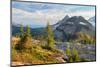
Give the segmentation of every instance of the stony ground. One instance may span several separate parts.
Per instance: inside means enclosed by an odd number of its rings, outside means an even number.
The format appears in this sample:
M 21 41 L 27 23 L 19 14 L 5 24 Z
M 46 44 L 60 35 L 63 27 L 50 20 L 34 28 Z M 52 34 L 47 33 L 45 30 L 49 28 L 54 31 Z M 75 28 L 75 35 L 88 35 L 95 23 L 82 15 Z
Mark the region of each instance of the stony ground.
M 63 50 L 65 53 L 66 49 L 66 48 L 70 48 L 72 51 L 72 48 L 76 48 L 78 51 L 80 59 L 81 58 L 85 59 L 89 61 L 95 61 L 96 59 L 96 48 L 95 44 L 85 44 L 75 43 L 77 44 L 73 43 L 69 43 L 63 42 L 60 42 L 55 44 L 58 44 L 55 46 L 59 49 Z

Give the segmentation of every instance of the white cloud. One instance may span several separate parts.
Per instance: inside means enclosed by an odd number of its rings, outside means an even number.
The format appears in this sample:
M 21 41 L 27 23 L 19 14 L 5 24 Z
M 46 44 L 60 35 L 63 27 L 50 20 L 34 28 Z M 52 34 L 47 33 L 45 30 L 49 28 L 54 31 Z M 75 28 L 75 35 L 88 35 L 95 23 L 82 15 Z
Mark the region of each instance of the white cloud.
M 34 12 L 30 12 L 15 8 L 12 8 L 12 22 L 15 23 L 19 24 L 22 23 L 25 25 L 29 24 L 40 25 L 46 25 L 48 20 L 49 22 L 50 20 L 51 24 L 55 24 L 57 21 L 61 20 L 64 16 L 68 14 L 70 16 L 82 16 L 86 18 L 87 19 L 95 15 L 95 11 L 91 10 L 93 11 L 83 11 L 73 12 L 69 11 L 69 12 L 64 10 L 56 9 L 52 9 L 38 10 Z
M 95 11 L 91 10 L 93 11 L 81 11 L 70 13 L 72 12 L 67 13 L 71 16 L 82 16 L 86 19 L 88 20 L 90 18 L 94 16 L 95 16 Z
M 65 12 L 63 11 L 59 11 L 58 13 L 58 10 L 50 10 L 46 11 L 48 10 L 43 10 L 32 12 L 28 12 L 20 9 L 12 8 L 12 20 L 14 23 L 18 23 L 18 24 L 22 22 L 24 22 L 24 24 L 31 23 L 33 22 L 33 24 L 39 24 L 41 25 L 46 24 L 47 20 L 48 21 L 52 22 L 50 23 L 53 24 L 63 17 L 65 14 Z M 34 22 L 35 22 L 36 23 L 34 23 Z M 42 23 L 41 24 L 41 22 L 42 22 Z

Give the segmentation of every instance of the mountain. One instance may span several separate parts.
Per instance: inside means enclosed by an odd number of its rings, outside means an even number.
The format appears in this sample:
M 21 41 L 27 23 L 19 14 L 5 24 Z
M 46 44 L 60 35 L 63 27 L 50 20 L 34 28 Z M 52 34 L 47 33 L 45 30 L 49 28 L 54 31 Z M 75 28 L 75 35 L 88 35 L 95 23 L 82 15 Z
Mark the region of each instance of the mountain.
M 39 28 L 30 28 L 30 29 L 32 36 L 37 36 L 44 35 L 45 31 L 45 28 L 43 27 Z M 12 33 L 13 37 L 15 35 L 20 35 L 20 25 L 18 25 L 12 24 Z M 26 26 L 24 26 L 24 31 L 26 31 Z
M 93 25 L 87 20 L 83 17 L 81 16 L 75 16 L 69 17 L 67 14 L 63 19 L 57 22 L 56 24 L 52 25 L 53 30 L 54 34 L 55 41 L 56 40 L 66 41 L 70 39 L 74 39 L 78 36 L 75 35 L 80 32 L 86 33 L 87 34 L 91 36 L 94 36 L 95 34 L 95 29 Z M 31 33 L 34 37 L 38 36 L 45 35 L 45 31 L 46 33 L 45 28 L 46 27 L 36 28 L 32 28 L 31 26 L 30 31 L 31 29 Z M 20 25 L 18 25 L 12 24 L 12 35 L 20 34 Z M 24 31 L 26 29 L 25 25 L 24 27 Z
M 77 36 L 73 36 L 79 32 L 83 32 L 90 35 L 94 35 L 95 34 L 94 31 L 95 31 L 93 25 L 87 21 L 84 17 L 80 16 L 75 16 L 71 17 L 70 18 L 68 17 L 63 17 L 65 18 L 61 20 L 56 24 L 54 26 L 55 29 L 54 30 L 55 39 L 61 40 L 64 41 L 69 40 L 69 38 L 75 39 L 74 38 Z M 56 27 L 55 28 L 55 26 L 56 26 Z
M 39 25 L 34 24 L 30 24 L 28 25 L 32 28 L 37 28 L 46 27 L 43 25 L 37 24 Z M 21 23 L 20 24 L 15 22 L 14 21 L 12 25 L 15 26 L 20 27 Z M 24 27 L 28 26 L 26 25 L 28 24 L 23 24 Z M 34 23 L 36 23 L 35 21 Z
M 53 30 L 54 30 L 61 24 L 65 22 L 67 21 L 65 20 L 69 19 L 69 17 L 67 14 L 63 19 L 59 21 L 55 24 L 53 26 Z
M 88 20 L 94 27 L 95 25 L 95 16 L 94 16 L 90 18 Z

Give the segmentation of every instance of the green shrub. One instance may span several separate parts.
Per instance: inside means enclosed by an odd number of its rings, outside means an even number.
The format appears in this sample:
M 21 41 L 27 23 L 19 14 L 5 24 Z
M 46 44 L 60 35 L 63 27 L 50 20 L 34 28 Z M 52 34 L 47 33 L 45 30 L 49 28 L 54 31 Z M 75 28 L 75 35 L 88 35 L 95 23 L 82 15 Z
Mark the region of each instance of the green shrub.
M 66 52 L 67 56 L 71 56 L 71 53 L 69 48 L 66 48 Z
M 71 52 L 69 48 L 66 48 L 66 54 L 68 57 L 68 61 L 66 62 L 73 62 L 72 56 Z
M 78 56 L 78 51 L 74 48 L 73 47 L 72 52 L 73 61 L 76 62 L 80 61 L 79 54 Z
M 80 60 L 77 50 L 74 48 L 73 47 L 72 51 L 68 48 L 66 48 L 66 54 L 68 57 L 67 63 L 68 62 L 79 62 Z
M 46 36 L 47 42 L 47 46 L 51 48 L 53 48 L 55 44 L 54 36 L 52 28 L 50 24 L 49 23 L 48 21 L 46 29 L 47 35 Z

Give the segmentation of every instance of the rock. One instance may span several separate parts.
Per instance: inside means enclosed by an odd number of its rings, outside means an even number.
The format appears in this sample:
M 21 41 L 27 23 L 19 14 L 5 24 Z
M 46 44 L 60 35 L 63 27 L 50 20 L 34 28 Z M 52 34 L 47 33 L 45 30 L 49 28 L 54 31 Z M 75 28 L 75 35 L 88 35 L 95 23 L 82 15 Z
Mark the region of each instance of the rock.
M 71 38 L 74 39 L 76 35 L 78 32 L 82 32 L 86 33 L 90 35 L 91 35 L 93 34 L 91 33 L 96 34 L 92 32 L 94 32 L 94 28 L 91 23 L 88 22 L 84 17 L 80 16 L 75 16 L 71 17 L 70 18 L 68 17 L 64 17 L 64 19 L 60 20 L 58 23 L 53 26 L 55 28 L 54 31 L 55 39 L 63 41 L 69 40 L 67 39 Z M 55 26 L 56 26 L 57 27 L 55 27 Z M 73 38 L 73 37 L 74 37 L 74 38 Z

